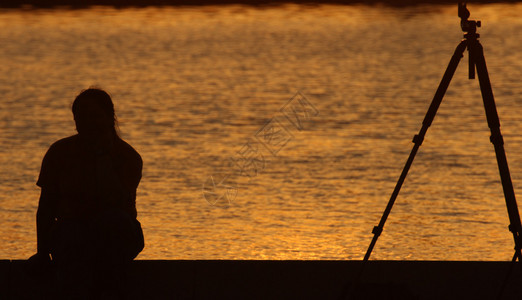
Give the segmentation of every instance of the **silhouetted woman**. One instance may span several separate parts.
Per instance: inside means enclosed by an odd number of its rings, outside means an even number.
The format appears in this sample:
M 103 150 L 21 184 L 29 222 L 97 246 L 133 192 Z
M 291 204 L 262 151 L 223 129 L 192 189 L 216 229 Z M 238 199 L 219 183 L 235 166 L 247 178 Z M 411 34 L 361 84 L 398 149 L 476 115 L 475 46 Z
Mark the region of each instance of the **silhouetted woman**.
M 72 106 L 72 110 L 78 134 L 59 140 L 52 145 L 44 157 L 37 185 L 41 187 L 41 193 L 37 214 L 37 252 L 29 261 L 40 262 L 50 259 L 49 253 L 57 267 L 61 282 L 66 288 L 66 297 L 80 297 L 92 298 L 96 293 L 115 290 L 126 265 L 135 258 L 144 246 L 141 226 L 137 220 L 136 202 L 136 191 L 141 178 L 142 162 L 140 155 L 128 144 L 119 137 L 113 103 L 110 96 L 103 90 L 91 88 L 83 91 L 77 96 Z

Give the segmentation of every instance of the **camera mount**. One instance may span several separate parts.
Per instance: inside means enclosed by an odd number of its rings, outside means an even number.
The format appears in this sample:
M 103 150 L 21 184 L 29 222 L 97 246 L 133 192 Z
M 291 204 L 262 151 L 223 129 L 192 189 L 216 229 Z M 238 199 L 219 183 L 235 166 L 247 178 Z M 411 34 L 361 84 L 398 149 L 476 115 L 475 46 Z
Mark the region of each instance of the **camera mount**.
M 476 34 L 476 29 L 481 26 L 481 21 L 469 20 L 468 19 L 470 15 L 470 13 L 466 6 L 466 2 L 459 2 L 458 7 L 458 15 L 461 19 L 461 27 L 462 31 L 467 33 L 464 37 L 469 38 L 467 35 L 470 35 L 470 37 L 478 38 L 480 34 Z

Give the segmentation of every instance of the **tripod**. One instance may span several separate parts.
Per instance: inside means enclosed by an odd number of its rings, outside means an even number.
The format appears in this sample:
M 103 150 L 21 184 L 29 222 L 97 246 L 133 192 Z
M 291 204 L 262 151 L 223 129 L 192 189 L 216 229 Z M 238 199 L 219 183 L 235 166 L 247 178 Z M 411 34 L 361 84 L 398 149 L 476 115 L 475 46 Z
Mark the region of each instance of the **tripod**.
M 491 133 L 490 140 L 494 147 L 510 222 L 509 229 L 513 234 L 515 246 L 515 251 L 509 271 L 500 292 L 500 298 L 511 273 L 513 266 L 517 259 L 522 263 L 522 225 L 514 192 L 504 148 L 504 144 L 500 129 L 500 123 L 494 99 L 484 56 L 483 48 L 478 39 L 480 35 L 476 33 L 476 29 L 481 26 L 480 21 L 468 20 L 470 14 L 466 7 L 465 3 L 458 3 L 458 14 L 461 19 L 461 29 L 465 32 L 464 39 L 457 47 L 444 74 L 422 124 L 420 131 L 413 139 L 414 146 L 405 165 L 385 210 L 378 225 L 373 228 L 372 232 L 374 236 L 365 254 L 361 268 L 353 285 L 357 285 L 364 270 L 366 264 L 389 215 L 417 152 L 423 141 L 426 133 L 434 118 L 446 91 L 465 50 L 469 51 L 469 79 L 475 79 L 475 69 L 477 72 L 487 120 Z

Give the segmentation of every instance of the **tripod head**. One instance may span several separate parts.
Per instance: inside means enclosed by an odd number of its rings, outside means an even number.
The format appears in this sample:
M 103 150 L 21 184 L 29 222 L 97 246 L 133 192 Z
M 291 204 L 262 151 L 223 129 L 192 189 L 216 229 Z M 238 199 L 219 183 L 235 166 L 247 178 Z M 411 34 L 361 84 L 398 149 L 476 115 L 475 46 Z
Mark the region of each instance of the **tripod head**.
M 461 27 L 462 31 L 466 33 L 463 37 L 470 38 L 478 38 L 479 36 L 476 32 L 477 27 L 481 27 L 481 21 L 469 20 L 468 19 L 470 15 L 469 11 L 466 7 L 466 2 L 459 2 L 458 5 L 458 15 L 461 19 Z
M 481 21 L 469 20 L 470 14 L 469 10 L 466 7 L 466 2 L 458 2 L 458 15 L 461 19 L 461 28 L 464 33 L 465 31 L 464 37 L 466 41 L 473 42 L 477 42 L 480 35 L 476 33 L 477 27 L 481 27 Z M 475 79 L 475 61 L 470 51 L 469 55 L 469 79 Z M 470 50 L 469 45 L 466 47 Z

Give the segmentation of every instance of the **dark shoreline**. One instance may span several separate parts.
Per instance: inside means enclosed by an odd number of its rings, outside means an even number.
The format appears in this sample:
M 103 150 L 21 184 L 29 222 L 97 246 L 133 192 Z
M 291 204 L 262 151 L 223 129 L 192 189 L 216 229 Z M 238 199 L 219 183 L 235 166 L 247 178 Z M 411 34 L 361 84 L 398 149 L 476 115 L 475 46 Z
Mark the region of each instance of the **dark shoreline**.
M 183 0 L 3 0 L 0 4 L 0 8 L 22 8 L 26 9 L 51 8 L 87 8 L 93 6 L 106 6 L 118 8 L 134 7 L 175 6 L 193 6 L 216 5 L 230 5 L 237 4 L 253 6 L 270 6 L 288 4 L 319 5 L 320 4 L 334 4 L 345 5 L 364 4 L 373 5 L 377 4 L 396 7 L 422 5 L 423 4 L 455 4 L 459 1 L 443 0 L 422 0 L 418 1 L 412 0 L 371 0 L 367 1 L 355 0 L 328 0 L 324 1 L 290 0 L 198 0 L 191 1 Z M 499 1 L 491 0 L 476 0 L 470 4 L 479 3 L 513 3 L 522 2 L 519 0 L 503 0 Z
M 522 280 L 520 262 L 515 265 L 510 276 L 505 279 L 512 262 L 464 261 L 369 261 L 358 283 L 353 286 L 361 267 L 362 261 L 325 261 L 215 260 L 138 260 L 131 263 L 124 286 L 130 300 L 147 299 L 305 299 L 339 299 L 345 287 L 353 288 L 353 299 L 420 299 L 424 300 L 455 299 L 497 299 L 504 283 L 506 284 L 502 299 L 522 299 Z M 30 273 L 26 261 L 0 260 L 0 299 L 55 299 L 56 283 L 53 278 L 57 278 L 51 270 L 43 273 Z

